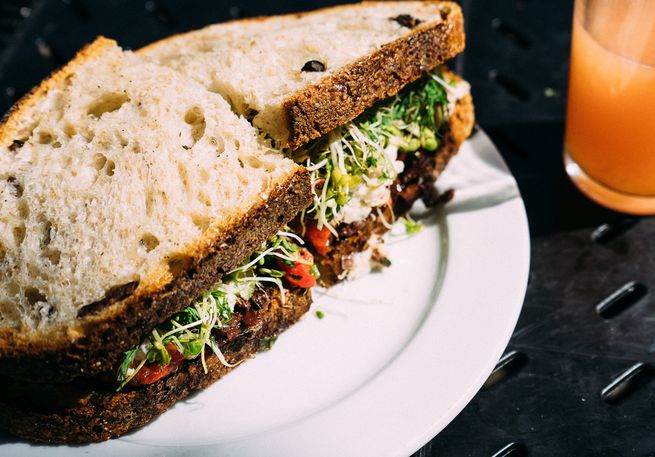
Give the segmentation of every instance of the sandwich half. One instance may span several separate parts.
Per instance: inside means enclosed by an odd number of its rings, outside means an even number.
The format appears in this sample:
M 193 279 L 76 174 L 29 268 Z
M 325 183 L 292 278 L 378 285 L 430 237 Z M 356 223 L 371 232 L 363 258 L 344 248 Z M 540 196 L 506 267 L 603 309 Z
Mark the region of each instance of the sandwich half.
M 255 129 L 245 119 L 237 117 L 222 98 L 179 73 L 122 50 L 111 40 L 99 38 L 15 106 L 0 126 L 0 386 L 0 427 L 20 437 L 53 443 L 98 441 L 117 436 L 154 419 L 173 403 L 206 386 L 273 341 L 277 334 L 298 320 L 310 306 L 309 288 L 317 281 L 312 258 L 298 237 L 284 230 L 285 224 L 312 201 L 309 172 L 262 143 Z
M 230 102 L 233 110 L 249 119 L 275 147 L 283 150 L 312 174 L 312 205 L 292 224 L 295 230 L 309 241 L 321 273 L 322 284 L 327 285 L 391 264 L 381 245 L 381 238 L 398 216 L 403 216 L 417 199 L 423 198 L 429 203 L 435 203 L 433 183 L 474 127 L 474 113 L 468 83 L 440 65 L 462 52 L 465 40 L 461 10 L 456 3 L 435 1 L 367 2 L 304 13 L 220 24 L 166 39 L 142 49 L 140 53 L 193 78 Z

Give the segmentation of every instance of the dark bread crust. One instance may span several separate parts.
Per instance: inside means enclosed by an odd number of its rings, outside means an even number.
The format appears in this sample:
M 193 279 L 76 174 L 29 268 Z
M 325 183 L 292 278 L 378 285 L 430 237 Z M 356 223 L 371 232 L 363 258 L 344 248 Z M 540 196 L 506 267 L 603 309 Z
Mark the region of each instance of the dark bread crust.
M 0 332 L 0 374 L 32 381 L 65 383 L 78 376 L 91 376 L 106 371 L 122 353 L 137 344 L 144 335 L 155 326 L 187 306 L 204 291 L 217 282 L 227 272 L 235 268 L 258 247 L 312 201 L 309 174 L 304 168 L 300 167 L 270 194 L 268 199 L 223 230 L 200 251 L 189 255 L 185 260 L 184 267 L 173 280 L 165 284 L 155 285 L 154 289 L 137 292 L 95 314 L 82 317 L 74 329 L 61 329 L 48 340 L 42 339 L 35 343 L 11 330 Z
M 420 160 L 406 161 L 406 168 L 397 181 L 402 181 L 404 186 L 411 185 L 416 187 L 415 192 L 410 192 L 406 199 L 394 192 L 395 183 L 392 187 L 393 214 L 399 216 L 407 212 L 415 201 L 421 196 L 421 187 L 426 186 L 432 187 L 451 159 L 458 151 L 461 145 L 470 135 L 474 125 L 474 110 L 471 96 L 467 95 L 458 101 L 453 112 L 447 122 L 441 145 L 437 151 L 433 153 L 423 154 Z M 344 272 L 342 260 L 353 253 L 365 251 L 372 236 L 384 234 L 389 230 L 381 218 L 390 221 L 393 216 L 388 209 L 380 216 L 372 213 L 366 220 L 356 224 L 350 231 L 354 233 L 334 241 L 325 257 L 313 251 L 316 264 L 321 274 L 320 281 L 321 285 L 328 287 L 338 283 Z M 421 182 L 414 182 L 414 178 L 404 179 L 409 174 L 420 176 Z M 454 74 L 446 72 L 448 79 L 456 78 Z
M 118 393 L 114 391 L 116 384 L 102 388 L 77 382 L 71 385 L 52 385 L 28 384 L 7 378 L 0 378 L 0 388 L 3 394 L 0 404 L 0 428 L 24 439 L 55 444 L 97 442 L 116 437 L 150 422 L 163 413 L 176 402 L 212 384 L 232 369 L 221 364 L 215 356 L 207 354 L 208 374 L 204 373 L 200 359 L 186 362 L 179 371 L 165 379 L 145 387 Z M 263 326 L 252 333 L 242 334 L 221 349 L 227 360 L 232 363 L 244 361 L 255 356 L 259 349 L 261 340 L 274 337 L 297 321 L 309 308 L 311 301 L 311 292 L 305 289 L 287 290 L 287 303 L 283 306 L 276 292 L 268 307 L 262 311 Z
M 383 46 L 374 52 L 359 59 L 316 84 L 298 92 L 287 99 L 283 105 L 288 119 L 289 137 L 286 145 L 292 149 L 296 149 L 311 141 L 352 120 L 376 102 L 394 95 L 407 84 L 420 78 L 425 72 L 433 69 L 462 52 L 465 46 L 464 24 L 461 9 L 456 3 L 442 2 L 442 21 L 437 23 L 426 23 L 417 27 L 404 37 Z

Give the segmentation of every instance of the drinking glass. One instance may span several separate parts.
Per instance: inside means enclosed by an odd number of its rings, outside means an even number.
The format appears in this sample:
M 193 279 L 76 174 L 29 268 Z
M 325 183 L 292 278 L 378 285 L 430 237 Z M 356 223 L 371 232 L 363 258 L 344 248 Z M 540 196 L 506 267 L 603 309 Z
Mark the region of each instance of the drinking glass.
M 590 198 L 611 209 L 634 214 L 655 214 L 655 0 L 576 0 L 574 13 L 564 158 L 567 173 L 578 188 Z

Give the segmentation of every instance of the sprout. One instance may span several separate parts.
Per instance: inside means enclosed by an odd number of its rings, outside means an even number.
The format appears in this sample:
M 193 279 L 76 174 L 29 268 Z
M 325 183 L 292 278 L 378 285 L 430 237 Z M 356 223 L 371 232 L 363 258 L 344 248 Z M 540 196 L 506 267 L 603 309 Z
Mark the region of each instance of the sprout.
M 205 347 L 209 348 L 218 358 L 222 364 L 231 367 L 220 350 L 213 334 L 214 329 L 228 328 L 238 299 L 249 300 L 257 288 L 265 284 L 274 284 L 279 290 L 282 303 L 285 303 L 285 290 L 281 279 L 286 274 L 277 268 L 277 262 L 282 261 L 312 264 L 293 255 L 304 242 L 298 236 L 287 231 L 280 231 L 251 256 L 248 262 L 230 272 L 218 283 L 199 297 L 189 306 L 155 329 L 136 347 L 126 352 L 118 371 L 119 391 L 136 376 L 146 363 L 156 362 L 163 366 L 167 365 L 171 359 L 166 346 L 172 342 L 186 359 L 201 358 L 203 368 L 207 373 L 207 365 L 205 357 Z
M 421 149 L 428 152 L 435 152 L 440 144 L 441 131 L 448 116 L 448 94 L 451 89 L 437 70 L 415 83 L 408 85 L 395 96 L 372 107 L 353 121 L 334 130 L 324 137 L 314 141 L 300 150 L 289 152 L 296 162 L 304 164 L 311 175 L 312 188 L 314 193 L 313 203 L 302 213 L 301 222 L 304 233 L 305 217 L 315 220 L 319 229 L 325 226 L 337 237 L 335 226 L 345 218 L 344 213 L 353 199 L 367 193 L 359 191 L 363 185 L 369 193 L 382 186 L 389 188 L 402 168 L 396 159 L 397 150 L 410 155 Z

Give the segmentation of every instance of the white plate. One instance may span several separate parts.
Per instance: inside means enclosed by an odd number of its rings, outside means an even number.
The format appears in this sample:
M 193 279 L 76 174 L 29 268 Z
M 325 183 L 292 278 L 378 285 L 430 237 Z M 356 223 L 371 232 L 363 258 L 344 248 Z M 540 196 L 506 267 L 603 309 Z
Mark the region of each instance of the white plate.
M 0 446 L 0 455 L 97 456 L 135 455 L 198 456 L 403 456 L 411 454 L 440 431 L 462 410 L 481 386 L 505 348 L 518 317 L 524 297 L 529 267 L 529 236 L 525 211 L 514 181 L 490 140 L 480 131 L 462 149 L 438 183 L 443 187 L 456 187 L 456 196 L 444 213 L 428 221 L 426 229 L 412 238 L 390 238 L 390 255 L 394 262 L 390 269 L 317 294 L 314 310 L 280 338 L 272 351 L 258 356 L 203 392 L 179 404 L 147 427 L 111 442 L 78 447 L 35 446 L 10 439 Z M 320 321 L 314 313 L 315 308 L 323 311 L 326 317 Z

